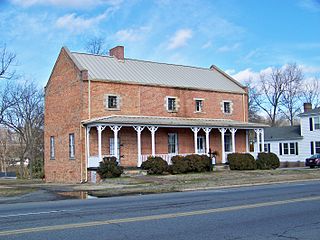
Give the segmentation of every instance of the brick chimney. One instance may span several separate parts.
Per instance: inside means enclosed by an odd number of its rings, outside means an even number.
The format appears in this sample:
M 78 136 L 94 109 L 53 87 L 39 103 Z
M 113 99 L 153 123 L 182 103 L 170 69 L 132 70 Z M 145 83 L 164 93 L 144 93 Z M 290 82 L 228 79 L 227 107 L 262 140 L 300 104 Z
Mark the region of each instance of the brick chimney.
M 305 103 L 303 104 L 304 108 L 304 112 L 308 112 L 312 110 L 312 104 L 310 103 Z
M 113 56 L 119 60 L 124 60 L 124 46 L 117 46 L 109 50 L 109 55 L 112 56 Z

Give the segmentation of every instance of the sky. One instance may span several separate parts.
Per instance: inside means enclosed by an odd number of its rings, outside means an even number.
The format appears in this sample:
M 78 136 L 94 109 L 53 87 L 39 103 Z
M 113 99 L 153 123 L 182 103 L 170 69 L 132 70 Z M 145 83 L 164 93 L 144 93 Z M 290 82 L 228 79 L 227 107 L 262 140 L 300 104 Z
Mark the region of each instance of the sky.
M 125 49 L 125 57 L 160 62 L 188 65 L 208 68 L 213 64 L 226 72 L 241 82 L 250 79 L 258 81 L 260 73 L 290 63 L 297 63 L 303 70 L 306 78 L 320 77 L 320 0 L 205 0 L 59 0 L 0 0 L 0 46 L 6 45 L 7 49 L 16 53 L 18 62 L 15 64 L 16 72 L 25 78 L 30 79 L 41 86 L 45 86 L 60 50 L 62 46 L 67 46 L 70 51 L 85 52 L 85 46 L 88 41 L 95 37 L 104 39 L 106 50 L 118 45 L 123 45 Z

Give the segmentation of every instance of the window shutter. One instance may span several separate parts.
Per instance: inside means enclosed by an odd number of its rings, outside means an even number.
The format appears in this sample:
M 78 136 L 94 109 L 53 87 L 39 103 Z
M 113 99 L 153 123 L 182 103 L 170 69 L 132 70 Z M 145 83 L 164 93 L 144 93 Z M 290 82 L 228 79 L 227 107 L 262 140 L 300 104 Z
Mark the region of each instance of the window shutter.
M 268 145 L 268 150 L 269 154 L 271 149 L 270 148 L 270 142 Z
M 299 155 L 298 146 L 298 142 L 295 143 L 296 149 L 296 155 Z
M 310 116 L 309 121 L 310 131 L 313 131 L 313 120 Z
M 314 142 L 311 142 L 311 155 L 314 155 Z
M 279 152 L 281 156 L 282 154 L 282 145 L 283 144 L 279 143 Z

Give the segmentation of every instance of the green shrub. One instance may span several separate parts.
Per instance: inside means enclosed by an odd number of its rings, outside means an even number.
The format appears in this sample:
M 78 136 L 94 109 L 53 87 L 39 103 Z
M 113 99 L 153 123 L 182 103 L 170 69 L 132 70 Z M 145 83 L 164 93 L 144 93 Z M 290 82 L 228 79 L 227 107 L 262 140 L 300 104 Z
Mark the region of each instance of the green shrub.
M 247 153 L 230 153 L 232 154 L 228 154 L 227 159 L 229 163 L 229 166 L 231 170 L 254 170 L 257 168 L 255 159 L 254 158 L 251 154 Z
M 111 178 L 120 177 L 123 172 L 123 167 L 119 166 L 117 161 L 115 157 L 104 157 L 102 161 L 99 164 L 99 166 L 97 170 L 97 173 L 100 175 L 101 179 Z
M 188 155 L 184 157 L 178 155 L 173 157 L 172 156 L 171 162 L 172 160 L 172 164 L 169 168 L 170 173 L 175 174 L 185 173 L 192 172 L 204 172 L 212 170 L 212 165 L 211 160 L 208 156 L 204 155 L 192 154 L 193 155 Z
M 172 174 L 176 174 L 187 173 L 189 169 L 189 165 L 187 160 L 183 156 L 179 155 L 176 155 L 171 158 L 172 165 L 169 166 L 169 172 Z
M 146 170 L 148 174 L 162 174 L 168 170 L 168 164 L 165 160 L 160 157 L 155 157 L 149 156 L 147 160 L 141 164 L 141 169 Z
M 257 159 L 256 164 L 257 162 L 257 168 L 262 170 L 275 169 L 279 167 L 280 165 L 280 161 L 277 155 L 273 153 L 258 153 Z

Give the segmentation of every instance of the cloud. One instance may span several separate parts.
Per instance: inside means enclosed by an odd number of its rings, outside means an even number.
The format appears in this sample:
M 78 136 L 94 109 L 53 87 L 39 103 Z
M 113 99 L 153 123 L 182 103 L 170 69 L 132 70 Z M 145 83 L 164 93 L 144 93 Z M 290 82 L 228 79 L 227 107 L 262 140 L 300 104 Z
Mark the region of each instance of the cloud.
M 205 44 L 203 44 L 201 48 L 204 49 L 210 48 L 212 45 L 211 41 L 206 42 Z
M 260 81 L 260 75 L 264 74 L 268 74 L 271 73 L 272 69 L 272 67 L 268 67 L 259 71 L 253 71 L 253 70 L 249 68 L 242 70 L 237 73 L 236 74 L 234 70 L 232 75 L 231 73 L 231 76 L 238 81 L 242 83 L 244 83 L 249 80 L 253 82 L 251 83 L 256 83 Z
M 64 28 L 72 32 L 78 33 L 82 32 L 91 27 L 98 24 L 101 21 L 108 17 L 108 16 L 113 10 L 114 9 L 110 8 L 103 13 L 97 16 L 90 18 L 86 18 L 79 16 L 76 15 L 76 13 L 67 14 L 57 19 L 55 24 L 57 28 Z
M 300 7 L 309 11 L 314 12 L 319 12 L 320 10 L 320 1 L 318 0 L 300 0 L 300 2 L 298 3 Z
M 191 38 L 192 38 L 192 30 L 190 29 L 181 29 L 177 31 L 176 31 L 174 35 L 169 41 L 169 43 L 167 49 L 171 50 L 174 49 L 182 47 L 186 45 L 188 40 Z
M 117 6 L 121 4 L 123 0 L 11 0 L 11 4 L 12 3 L 19 6 L 25 7 L 29 7 L 37 5 L 49 5 L 59 7 L 84 8 L 87 8 L 96 7 L 96 6 L 105 4 L 113 6 Z
M 236 43 L 232 45 L 225 45 L 217 49 L 218 52 L 228 52 L 233 51 L 239 48 L 240 44 L 238 43 Z
M 144 34 L 150 31 L 151 28 L 149 27 L 141 27 L 137 28 L 123 29 L 116 32 L 115 36 L 117 39 L 117 41 L 124 42 L 132 42 L 137 41 L 143 39 Z

